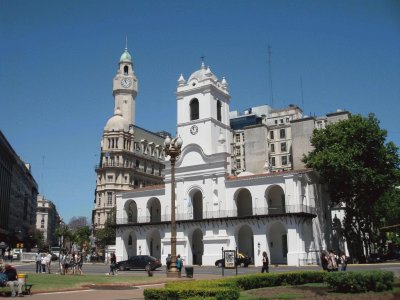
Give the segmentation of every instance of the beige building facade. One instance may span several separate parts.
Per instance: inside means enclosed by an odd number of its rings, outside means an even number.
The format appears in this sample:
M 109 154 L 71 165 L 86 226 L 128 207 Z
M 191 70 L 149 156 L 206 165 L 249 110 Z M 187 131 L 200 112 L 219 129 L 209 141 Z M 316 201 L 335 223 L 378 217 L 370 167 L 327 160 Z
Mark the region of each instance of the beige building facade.
M 164 140 L 164 136 L 147 130 L 135 125 L 135 105 L 138 88 L 138 81 L 133 68 L 133 62 L 130 54 L 126 48 L 119 61 L 117 72 L 113 80 L 114 115 L 108 120 L 104 128 L 102 137 L 99 163 L 96 167 L 96 187 L 94 205 L 92 213 L 92 223 L 95 228 L 102 228 L 107 220 L 111 218 L 112 211 L 116 204 L 115 199 L 116 193 L 158 184 L 162 182 L 164 166 L 164 155 L 162 147 Z
M 56 207 L 52 201 L 45 199 L 43 195 L 38 195 L 37 199 L 36 222 L 36 228 L 43 233 L 44 241 L 46 245 L 53 246 L 58 245 L 58 238 L 56 234 L 56 229 L 60 221 L 60 218 L 58 213 Z

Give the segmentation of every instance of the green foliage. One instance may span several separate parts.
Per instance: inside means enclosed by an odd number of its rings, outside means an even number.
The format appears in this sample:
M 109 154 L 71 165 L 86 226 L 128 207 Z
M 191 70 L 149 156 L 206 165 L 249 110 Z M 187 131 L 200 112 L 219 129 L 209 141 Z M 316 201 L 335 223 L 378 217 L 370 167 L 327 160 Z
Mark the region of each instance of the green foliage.
M 302 271 L 300 272 L 294 272 L 259 274 L 254 274 L 239 276 L 234 279 L 238 287 L 245 290 L 276 286 L 285 285 L 298 285 L 308 283 L 322 283 L 327 272 L 321 271 Z
M 384 194 L 400 183 L 399 169 L 400 161 L 398 154 L 398 149 L 392 142 L 386 143 L 387 132 L 379 127 L 379 121 L 371 113 L 367 118 L 360 115 L 353 115 L 349 119 L 328 125 L 325 129 L 314 131 L 311 142 L 315 149 L 302 159 L 308 167 L 313 168 L 320 174 L 323 182 L 327 184 L 331 200 L 333 205 L 345 205 L 345 216 L 343 233 L 347 240 L 366 244 L 375 243 L 381 239 L 377 230 L 381 225 L 381 216 L 386 214 L 388 208 L 393 207 L 391 198 L 386 198 L 385 202 L 381 200 Z M 386 209 L 377 213 L 377 207 L 381 207 L 383 203 Z
M 146 300 L 153 299 L 167 300 L 178 299 L 192 299 L 201 298 L 199 299 L 209 298 L 219 300 L 230 299 L 234 300 L 239 298 L 240 294 L 240 290 L 235 287 L 216 287 L 208 286 L 210 287 L 188 288 L 189 287 L 181 288 L 177 288 L 151 289 L 144 289 L 144 296 Z
M 165 289 L 144 289 L 145 299 L 191 299 L 194 297 L 214 297 L 211 299 L 238 299 L 240 293 L 240 289 L 246 290 L 267 287 L 285 285 L 294 285 L 317 282 L 323 283 L 324 277 L 327 273 L 322 271 L 303 271 L 301 272 L 288 272 L 282 273 L 254 274 L 232 277 L 217 280 L 189 281 L 178 281 L 170 282 L 165 285 Z
M 111 209 L 111 215 L 110 219 L 107 219 L 106 224 L 105 222 L 104 228 L 97 229 L 94 231 L 94 235 L 96 239 L 96 243 L 100 248 L 104 248 L 106 245 L 115 244 L 116 234 L 115 230 L 116 216 L 116 208 Z
M 352 293 L 356 293 L 370 291 L 379 292 L 388 290 L 392 289 L 394 280 L 394 273 L 387 271 L 380 271 L 375 271 L 349 272 L 333 272 L 327 273 L 326 279 L 325 279 L 330 288 L 334 289 L 337 292 Z
M 195 297 L 200 297 L 201 299 L 208 298 L 220 300 L 227 299 L 238 299 L 241 291 L 236 287 L 235 282 L 229 279 L 221 279 L 219 280 L 185 281 L 177 281 L 166 283 L 165 288 L 163 289 L 145 289 L 144 292 L 145 299 L 160 299 L 164 300 L 171 299 L 191 299 Z

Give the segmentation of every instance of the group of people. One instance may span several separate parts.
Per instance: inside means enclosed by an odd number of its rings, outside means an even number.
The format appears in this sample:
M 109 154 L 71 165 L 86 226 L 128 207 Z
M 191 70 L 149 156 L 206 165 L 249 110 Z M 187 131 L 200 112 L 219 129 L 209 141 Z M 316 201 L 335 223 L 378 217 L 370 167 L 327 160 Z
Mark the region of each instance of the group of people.
M 38 252 L 35 259 L 36 261 L 36 273 L 46 273 L 46 270 L 50 275 L 51 271 L 51 265 L 52 259 L 51 261 L 52 256 L 51 253 L 47 252 L 48 253 L 42 253 Z
M 78 274 L 82 275 L 83 271 L 82 269 L 83 265 L 84 257 L 82 252 L 76 252 L 72 251 L 72 252 L 65 254 L 60 253 L 58 265 L 58 270 L 59 274 Z M 52 266 L 52 253 L 42 253 L 38 252 L 36 255 L 36 273 L 46 273 L 50 274 Z
M 339 270 L 339 263 L 341 266 L 341 271 L 346 271 L 347 267 L 347 258 L 344 252 L 341 252 L 339 257 L 333 250 L 329 250 L 328 252 L 324 251 L 322 251 L 321 256 L 321 265 L 323 269 L 329 272 L 334 272 Z
M 183 257 L 182 259 L 179 253 L 176 258 L 176 268 L 177 268 L 179 272 L 181 272 L 183 265 Z M 170 269 L 172 261 L 172 257 L 171 254 L 168 254 L 168 255 L 166 259 L 167 272 Z
M 22 292 L 23 284 L 24 283 L 19 282 L 17 277 L 17 273 L 16 269 L 12 266 L 8 264 L 4 264 L 3 260 L 0 260 L 0 286 L 6 286 L 10 287 L 12 293 L 11 296 L 14 297 L 18 295 L 20 297 L 24 297 L 23 290 Z
M 60 273 L 65 275 L 66 274 L 76 274 L 83 275 L 83 269 L 84 255 L 83 253 L 78 251 L 79 252 L 72 251 L 72 252 L 65 254 L 60 254 Z

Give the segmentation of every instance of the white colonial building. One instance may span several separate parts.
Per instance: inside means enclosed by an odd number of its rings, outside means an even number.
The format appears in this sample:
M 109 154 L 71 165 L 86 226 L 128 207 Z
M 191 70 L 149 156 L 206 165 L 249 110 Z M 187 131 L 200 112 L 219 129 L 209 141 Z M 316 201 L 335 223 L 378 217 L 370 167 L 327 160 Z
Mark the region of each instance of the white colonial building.
M 182 74 L 178 80 L 177 94 L 177 133 L 183 141 L 182 152 L 176 163 L 176 196 L 177 252 L 185 259 L 185 264 L 214 265 L 216 259 L 221 259 L 221 250 L 237 250 L 252 257 L 256 266 L 261 265 L 261 256 L 263 251 L 267 251 L 272 264 L 300 265 L 317 262 L 320 250 L 330 247 L 331 222 L 327 196 L 315 173 L 310 169 L 291 170 L 279 172 L 255 174 L 243 172 L 238 176 L 232 176 L 232 139 L 234 132 L 230 125 L 229 111 L 230 99 L 227 81 L 223 77 L 221 81 L 203 63 L 200 69 L 192 74 L 186 82 Z M 136 254 L 149 254 L 160 258 L 164 263 L 166 257 L 171 251 L 171 169 L 167 163 L 164 185 L 149 186 L 117 194 L 116 198 L 117 212 L 117 223 L 116 254 L 119 261 Z M 267 157 L 260 157 L 260 163 L 263 168 Z

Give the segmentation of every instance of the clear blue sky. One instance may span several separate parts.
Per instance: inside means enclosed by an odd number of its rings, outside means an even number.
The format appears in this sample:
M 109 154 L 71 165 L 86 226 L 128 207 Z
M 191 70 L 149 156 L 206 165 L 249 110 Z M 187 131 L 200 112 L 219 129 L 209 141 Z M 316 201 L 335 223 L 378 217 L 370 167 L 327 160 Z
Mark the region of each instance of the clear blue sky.
M 206 63 L 219 78 L 226 77 L 232 98 L 231 110 L 243 110 L 249 107 L 271 103 L 268 83 L 267 46 L 272 46 L 272 72 L 274 108 L 295 104 L 303 107 L 306 114 L 322 115 L 340 108 L 365 115 L 373 111 L 381 122 L 381 127 L 388 130 L 388 139 L 400 145 L 399 113 L 400 103 L 400 1 L 219 1 L 215 0 L 189 1 L 38 1 L 0 0 L 0 128 L 21 158 L 32 165 L 33 174 L 39 185 L 39 192 L 55 203 L 62 217 L 67 221 L 73 216 L 90 216 L 94 198 L 95 182 L 94 167 L 98 160 L 102 130 L 113 113 L 112 79 L 117 69 L 118 60 L 124 49 L 126 35 L 139 83 L 139 91 L 136 104 L 136 124 L 150 130 L 166 130 L 174 134 L 176 121 L 176 107 L 175 90 L 180 72 L 187 79 L 201 64 L 200 56 L 204 55 Z M 303 83 L 304 106 L 301 99 L 300 75 Z

